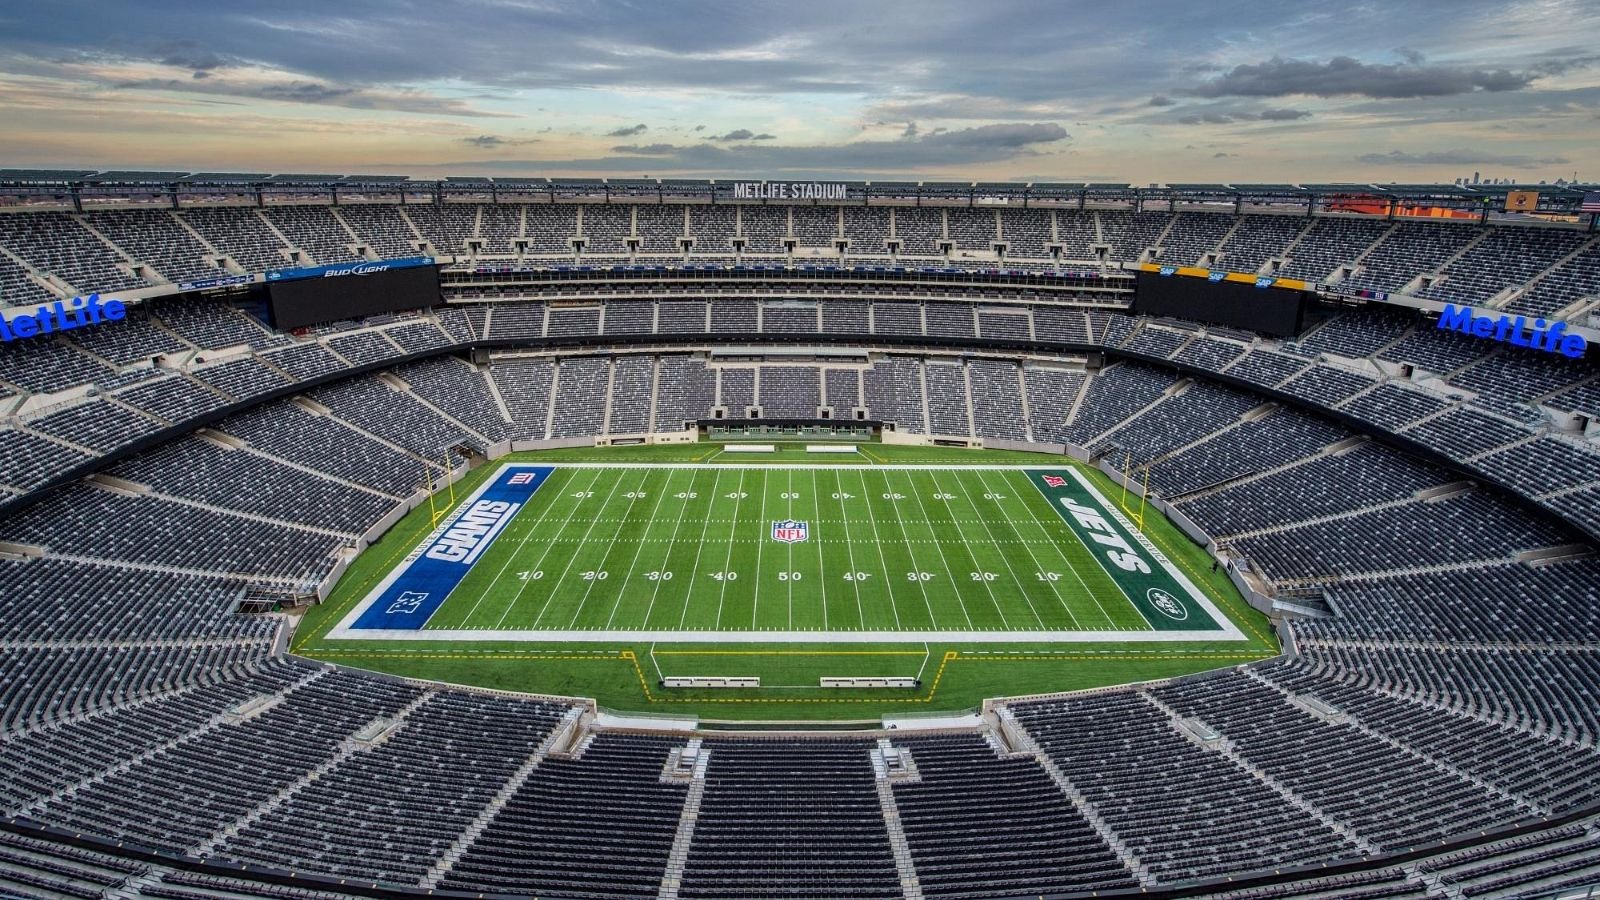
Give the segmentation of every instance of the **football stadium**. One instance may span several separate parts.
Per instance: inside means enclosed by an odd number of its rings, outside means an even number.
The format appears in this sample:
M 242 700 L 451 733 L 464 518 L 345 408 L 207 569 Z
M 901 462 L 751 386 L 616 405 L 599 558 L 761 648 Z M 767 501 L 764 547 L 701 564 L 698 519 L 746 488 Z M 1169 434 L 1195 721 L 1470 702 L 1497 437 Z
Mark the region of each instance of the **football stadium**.
M 1600 358 L 1600 185 L 1574 180 L 1188 182 L 940 175 L 902 178 L 733 168 L 672 176 L 594 172 L 355 174 L 11 165 L 0 182 L 0 897 L 128 900 L 418 898 L 1228 898 L 1581 898 L 1600 893 Z M 127 92 L 223 91 L 242 63 L 179 41 L 157 63 L 193 67 L 192 85 L 127 84 Z M 1433 65 L 1418 57 L 1384 70 L 1389 98 L 1442 96 L 1392 85 Z M 1236 69 L 1150 110 L 1214 99 Z M 0 138 L 0 166 L 38 158 L 16 135 Z M 1485 97 L 1514 75 L 1453 70 Z M 897 153 L 944 145 L 911 122 Z M 400 101 L 364 94 L 330 101 L 364 111 Z M 1247 127 L 1311 117 L 1267 109 Z

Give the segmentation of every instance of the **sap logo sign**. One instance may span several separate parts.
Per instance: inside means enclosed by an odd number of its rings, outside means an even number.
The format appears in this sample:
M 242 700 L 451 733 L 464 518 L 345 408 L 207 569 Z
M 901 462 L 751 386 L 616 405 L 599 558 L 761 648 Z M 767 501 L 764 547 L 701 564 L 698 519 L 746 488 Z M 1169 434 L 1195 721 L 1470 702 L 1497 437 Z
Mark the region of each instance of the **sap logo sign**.
M 1177 268 L 1172 266 L 1163 266 L 1158 269 L 1158 274 L 1163 277 L 1169 277 L 1177 273 Z
M 1166 616 L 1177 621 L 1187 620 L 1189 614 L 1185 605 L 1176 597 L 1162 588 L 1152 588 L 1147 591 L 1147 598 L 1153 607 Z
M 73 330 L 110 321 L 120 321 L 126 318 L 126 305 L 121 301 L 113 299 L 101 300 L 99 294 L 92 294 L 87 298 L 74 298 L 69 304 L 62 301 L 39 307 L 33 315 L 16 315 L 8 320 L 0 312 L 0 341 L 6 342 Z
M 1254 286 L 1258 288 L 1264 288 L 1269 287 L 1275 284 L 1276 278 L 1265 276 L 1258 276 L 1255 281 Z
M 1207 274 L 1207 278 L 1209 282 L 1215 283 L 1224 281 L 1227 273 L 1214 271 Z
M 516 513 L 522 504 L 503 501 L 480 500 L 455 520 L 424 554 L 426 558 L 446 562 L 470 564 L 475 561 Z
M 1471 307 L 1459 308 L 1447 303 L 1440 317 L 1436 327 L 1474 336 L 1577 359 L 1582 358 L 1587 351 L 1587 341 L 1582 335 L 1567 333 L 1567 324 L 1559 321 L 1547 326 L 1545 319 L 1535 319 L 1531 328 L 1523 315 L 1512 318 L 1502 314 L 1497 318 L 1476 315 Z
M 1131 545 L 1114 530 L 1107 519 L 1096 509 L 1080 505 L 1070 498 L 1061 498 L 1060 501 L 1080 527 L 1084 529 L 1092 540 L 1108 548 L 1106 555 L 1112 564 L 1125 571 L 1149 574 L 1152 568 L 1133 549 Z

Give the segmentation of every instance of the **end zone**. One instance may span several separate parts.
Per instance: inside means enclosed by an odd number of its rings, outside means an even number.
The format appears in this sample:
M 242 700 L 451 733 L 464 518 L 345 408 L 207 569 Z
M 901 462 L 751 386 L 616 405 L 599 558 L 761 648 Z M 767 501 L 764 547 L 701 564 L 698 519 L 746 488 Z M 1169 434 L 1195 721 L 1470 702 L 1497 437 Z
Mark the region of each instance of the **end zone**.
M 426 538 L 336 626 L 330 637 L 362 637 L 377 632 L 411 633 L 420 630 L 466 576 L 476 562 L 555 470 L 549 466 L 511 464 L 503 467 L 495 476 L 477 489 Z

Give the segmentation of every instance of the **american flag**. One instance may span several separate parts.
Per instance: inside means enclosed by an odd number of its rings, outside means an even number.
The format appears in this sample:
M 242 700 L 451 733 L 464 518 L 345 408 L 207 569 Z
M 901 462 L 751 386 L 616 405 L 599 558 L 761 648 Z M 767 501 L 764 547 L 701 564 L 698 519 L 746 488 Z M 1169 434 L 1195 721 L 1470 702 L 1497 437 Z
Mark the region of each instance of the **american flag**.
M 1600 212 L 1600 193 L 1589 193 L 1584 196 L 1580 208 L 1582 212 Z

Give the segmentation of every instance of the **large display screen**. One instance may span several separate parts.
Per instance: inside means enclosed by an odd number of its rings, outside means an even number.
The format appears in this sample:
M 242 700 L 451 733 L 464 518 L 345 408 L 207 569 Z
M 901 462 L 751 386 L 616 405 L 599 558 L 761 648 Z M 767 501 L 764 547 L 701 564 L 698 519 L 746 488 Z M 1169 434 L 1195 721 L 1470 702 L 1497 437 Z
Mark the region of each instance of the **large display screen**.
M 1139 272 L 1137 278 L 1134 311 L 1140 315 L 1163 316 L 1245 329 L 1272 336 L 1288 337 L 1297 335 L 1301 329 L 1306 296 L 1302 291 L 1271 287 L 1261 288 L 1249 283 L 1223 281 L 1213 282 L 1201 278 L 1178 275 L 1165 276 L 1152 272 Z
M 438 273 L 434 266 L 419 266 L 369 274 L 272 282 L 268 285 L 270 318 L 275 328 L 287 330 L 336 320 L 358 318 L 390 312 L 436 306 L 441 302 Z

